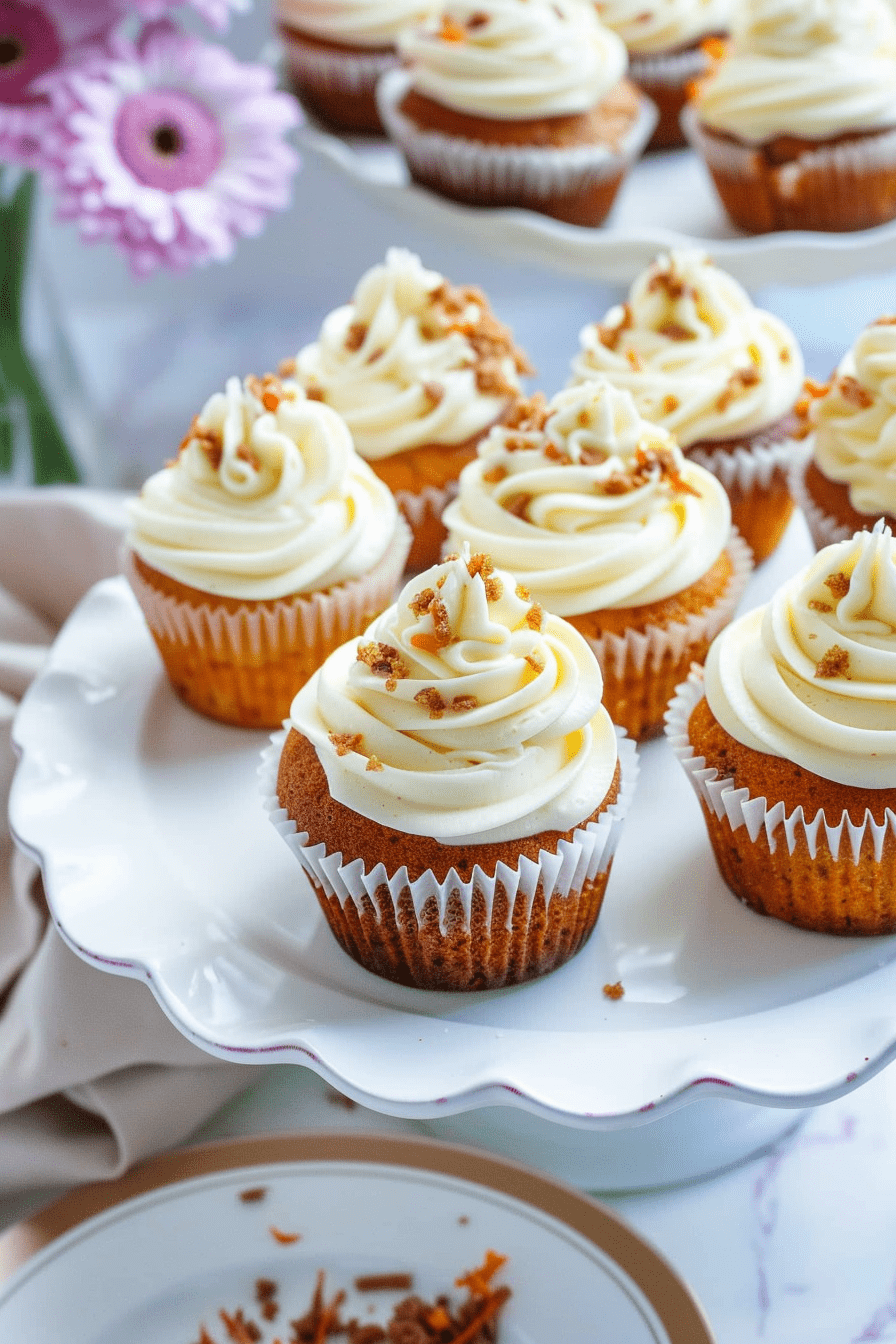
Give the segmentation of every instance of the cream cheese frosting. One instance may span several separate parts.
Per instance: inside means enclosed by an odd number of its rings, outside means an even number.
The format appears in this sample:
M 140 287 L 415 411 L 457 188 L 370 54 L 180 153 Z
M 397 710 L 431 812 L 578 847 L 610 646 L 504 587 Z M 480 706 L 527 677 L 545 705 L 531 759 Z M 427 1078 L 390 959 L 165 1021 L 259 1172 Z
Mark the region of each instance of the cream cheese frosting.
M 723 552 L 730 536 L 730 505 L 722 485 L 702 467 L 685 459 L 667 431 L 641 418 L 629 393 L 600 380 L 569 387 L 546 404 L 537 396 L 524 405 L 510 424 L 495 427 L 480 446 L 478 458 L 462 470 L 458 497 L 442 514 L 452 544 L 466 541 L 511 570 L 546 608 L 564 617 L 609 608 L 639 607 L 679 592 L 705 575 Z
M 139 497 L 128 504 L 132 524 L 128 544 L 146 563 L 178 581 L 211 594 L 249 600 L 263 600 L 324 590 L 369 572 L 393 543 L 398 523 L 397 507 L 390 492 L 353 450 L 349 431 L 340 416 L 326 406 L 307 400 L 297 384 L 271 377 L 227 380 L 226 389 L 211 396 L 195 420 L 176 460 L 146 482 Z
M 468 441 L 496 421 L 520 389 L 519 373 L 529 371 L 527 362 L 512 342 L 509 331 L 493 318 L 484 295 L 472 287 L 451 287 L 439 273 L 424 268 L 419 257 L 403 248 L 390 248 L 384 264 L 373 266 L 359 281 L 351 303 L 338 308 L 325 319 L 318 340 L 301 350 L 295 362 L 295 376 L 310 396 L 319 398 L 339 412 L 348 424 L 357 451 L 371 462 L 427 444 L 454 445 Z
M 729 133 L 748 143 L 761 143 L 781 134 L 820 140 L 851 131 L 872 131 L 896 126 L 896 22 L 887 0 L 745 0 L 734 19 L 732 47 L 713 73 L 701 83 L 696 102 L 699 119 L 709 127 Z
M 626 303 L 612 308 L 602 322 L 588 325 L 580 332 L 580 351 L 571 364 L 574 380 L 603 376 L 631 393 L 641 416 L 666 428 L 685 449 L 701 441 L 740 438 L 771 426 L 792 410 L 803 388 L 804 362 L 795 338 L 782 321 L 754 305 L 741 285 L 698 250 L 675 250 L 662 255 L 634 280 Z
M 430 835 L 445 845 L 498 842 L 576 826 L 596 811 L 611 787 L 618 759 L 615 732 L 601 701 L 602 677 L 588 646 L 576 630 L 520 594 L 515 579 L 467 550 L 417 576 L 362 636 L 335 651 L 296 696 L 291 709 L 291 725 L 314 744 L 334 798 L 364 817 L 411 834 Z
M 451 0 L 441 15 L 402 37 L 398 48 L 411 68 L 413 88 L 437 102 L 464 113 L 498 119 L 527 119 L 583 112 L 595 107 L 626 72 L 627 54 L 623 41 L 599 22 L 594 6 L 581 0 Z
M 785 758 L 825 779 L 858 788 L 892 788 L 896 779 L 896 546 L 891 531 L 881 525 L 820 551 L 810 564 L 779 590 L 770 603 L 726 627 L 711 646 L 706 664 L 705 685 L 709 708 L 722 727 L 739 742 L 759 752 Z
M 810 420 L 814 427 L 813 454 L 818 467 L 827 478 L 847 485 L 851 505 L 859 512 L 877 517 L 883 514 L 896 517 L 896 317 L 880 319 L 866 328 L 842 361 L 828 391 L 811 404 Z
M 381 48 L 395 45 L 401 33 L 420 24 L 439 7 L 436 3 L 425 0 L 277 0 L 275 8 L 277 23 L 340 45 Z
M 703 36 L 721 34 L 729 29 L 733 6 L 732 0 L 669 0 L 645 6 L 644 0 L 594 0 L 600 21 L 621 37 L 630 54 L 651 54 L 676 50 L 693 44 Z

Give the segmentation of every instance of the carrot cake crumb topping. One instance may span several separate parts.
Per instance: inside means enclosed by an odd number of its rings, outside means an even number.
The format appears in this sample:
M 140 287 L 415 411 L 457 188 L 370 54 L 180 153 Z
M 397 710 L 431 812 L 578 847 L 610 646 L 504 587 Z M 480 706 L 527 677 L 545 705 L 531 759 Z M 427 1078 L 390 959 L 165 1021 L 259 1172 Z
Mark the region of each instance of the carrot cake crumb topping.
M 365 769 L 369 772 L 383 772 L 383 765 L 375 754 L 371 754 L 368 759 Z
M 423 393 L 426 399 L 433 408 L 437 407 L 443 399 L 445 394 L 445 390 L 443 385 L 434 381 L 424 382 L 422 387 Z
M 541 674 L 545 668 L 545 664 L 541 655 L 534 651 L 524 655 L 524 660 L 532 669 L 537 674 Z
M 614 1001 L 621 1000 L 624 996 L 624 988 L 621 981 L 604 984 L 602 992 L 605 998 Z
M 526 614 L 526 624 L 532 629 L 536 631 L 540 631 L 542 627 L 543 617 L 543 609 L 540 604 L 536 602 L 531 605 Z
M 436 596 L 435 591 L 431 588 L 426 588 L 414 596 L 410 603 L 408 603 L 408 607 L 415 616 L 420 617 L 429 611 L 430 607 Z
M 353 752 L 359 752 L 363 741 L 362 734 L 336 733 L 332 732 L 327 735 L 331 743 L 334 747 L 338 756 L 342 757 Z
M 523 584 L 516 584 L 515 593 L 518 598 L 523 601 L 531 601 L 531 593 Z
M 479 702 L 476 696 L 472 695 L 460 695 L 454 697 L 450 706 L 454 712 L 464 712 L 472 710 L 478 707 Z
M 291 378 L 295 375 L 297 368 L 296 360 L 292 358 L 280 360 L 277 371 L 280 378 Z
M 483 480 L 490 484 L 497 484 L 504 480 L 508 474 L 507 469 L 501 465 L 498 464 L 483 472 Z
M 837 388 L 844 400 L 859 409 L 865 409 L 873 405 L 874 401 L 873 397 L 863 385 L 855 377 L 845 375 L 837 378 Z
M 833 644 L 816 666 L 815 677 L 827 679 L 843 677 L 847 677 L 849 672 L 849 653 L 840 646 Z
M 408 666 L 397 649 L 384 643 L 373 642 L 358 646 L 357 660 L 366 664 L 374 675 L 394 680 L 406 679 L 410 674 Z
M 355 322 L 350 324 L 347 330 L 344 343 L 346 349 L 353 352 L 359 350 L 363 344 L 367 334 L 368 328 L 365 323 Z
M 245 1189 L 239 1193 L 239 1197 L 240 1201 L 247 1204 L 261 1202 L 267 1197 L 267 1186 L 259 1186 Z
M 808 604 L 810 609 L 823 613 L 829 613 L 833 611 L 833 607 L 828 603 L 815 599 L 811 599 Z
M 429 710 L 429 719 L 441 719 L 447 706 L 445 700 L 435 687 L 431 687 L 423 689 L 415 694 L 414 701 Z
M 658 334 L 664 336 L 668 339 L 679 342 L 692 340 L 696 338 L 695 333 L 680 323 L 674 320 L 670 320 L 661 324 L 657 329 Z
M 680 404 L 679 399 L 670 393 L 663 398 L 662 407 L 664 414 L 670 414 L 677 410 Z
M 850 578 L 844 572 L 841 571 L 830 574 L 824 581 L 824 585 L 828 587 L 834 597 L 839 600 L 848 594 L 850 587 Z

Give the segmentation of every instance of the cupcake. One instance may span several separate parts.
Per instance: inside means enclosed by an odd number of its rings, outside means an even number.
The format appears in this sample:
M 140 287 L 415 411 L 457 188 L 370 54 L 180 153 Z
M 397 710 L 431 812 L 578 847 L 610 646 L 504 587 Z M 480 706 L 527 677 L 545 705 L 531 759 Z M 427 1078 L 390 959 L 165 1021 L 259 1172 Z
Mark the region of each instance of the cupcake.
M 577 0 L 453 0 L 443 14 L 402 38 L 399 47 L 408 69 L 388 73 L 377 86 L 380 112 L 388 132 L 404 153 L 412 179 L 442 195 L 470 205 L 523 207 L 577 224 L 598 225 L 605 218 L 628 168 L 647 143 L 656 119 L 656 109 L 624 78 L 627 60 L 623 41 L 600 24 L 592 5 Z
M 823 550 L 763 608 L 749 613 L 722 632 L 709 651 L 704 680 L 696 673 L 682 686 L 668 713 L 667 731 L 698 796 L 720 872 L 732 891 L 753 909 L 804 928 L 839 934 L 896 933 L 896 547 L 891 530 L 882 524 Z
M 675 251 L 660 256 L 633 284 L 627 302 L 612 309 L 601 322 L 586 326 L 580 334 L 580 350 L 571 367 L 577 381 L 602 375 L 631 393 L 643 417 L 670 430 L 687 456 L 717 476 L 728 490 L 735 525 L 760 562 L 776 548 L 794 508 L 787 477 L 801 449 L 794 437 L 801 425 L 793 410 L 803 390 L 804 364 L 796 339 L 781 320 L 754 306 L 740 284 L 698 251 Z
M 646 9 L 643 0 L 593 0 L 601 21 L 623 39 L 628 51 L 630 78 L 656 105 L 660 116 L 648 147 L 652 149 L 679 147 L 687 143 L 680 125 L 681 113 L 686 103 L 689 85 L 711 69 L 711 59 L 702 44 L 720 38 L 728 32 L 734 0 L 669 0 Z
M 275 0 L 275 18 L 283 42 L 287 79 L 307 109 L 327 127 L 340 132 L 384 134 L 375 98 L 375 85 L 381 76 L 398 65 L 396 42 L 402 30 L 420 24 L 436 7 L 424 0 L 335 0 Z
M 480 448 L 478 459 L 463 470 L 458 498 L 444 513 L 451 546 L 466 541 L 515 573 L 526 592 L 546 610 L 566 618 L 587 638 L 604 675 L 604 701 L 613 720 L 638 740 L 660 733 L 666 704 L 693 661 L 702 661 L 713 635 L 731 618 L 750 571 L 749 549 L 732 533 L 727 495 L 715 477 L 683 456 L 666 430 L 641 418 L 630 395 L 602 380 L 567 388 L 546 405 L 542 397 L 532 398 L 508 425 L 494 428 Z
M 275 738 L 262 772 L 272 819 L 303 867 L 339 945 L 364 967 L 389 979 L 427 989 L 471 990 L 501 987 L 542 975 L 568 960 L 587 940 L 600 911 L 621 821 L 635 780 L 635 748 L 618 737 L 601 702 L 601 675 L 578 632 L 520 594 L 513 576 L 493 569 L 487 557 L 466 551 L 421 574 L 362 636 L 334 652 L 293 701 L 287 732 Z
M 869 530 L 880 516 L 892 527 L 896 527 L 896 317 L 883 317 L 867 327 L 844 358 L 826 391 L 811 401 L 808 410 L 810 460 L 794 469 L 794 489 L 802 505 L 817 548 L 849 538 L 857 530 Z
M 359 281 L 352 302 L 335 310 L 325 319 L 318 340 L 301 351 L 293 365 L 286 365 L 310 396 L 336 409 L 349 425 L 357 451 L 392 490 L 412 530 L 414 538 L 408 564 L 411 569 L 426 568 L 438 559 L 445 536 L 440 518 L 463 466 L 474 457 L 477 444 L 490 427 L 509 413 L 521 393 L 519 374 L 532 372 L 523 352 L 514 344 L 510 331 L 496 320 L 483 293 L 474 287 L 450 285 L 439 273 L 424 269 L 417 255 L 393 247 L 383 263 L 372 268 Z
M 298 385 L 269 376 L 228 379 L 225 392 L 213 394 L 194 421 L 176 459 L 147 481 L 138 499 L 131 501 L 126 570 L 175 691 L 195 710 L 224 722 L 254 728 L 279 726 L 297 690 L 338 644 L 358 633 L 389 603 L 404 566 L 410 538 L 389 491 L 352 450 L 350 434 L 342 419 L 327 407 L 306 400 Z
M 869 228 L 896 218 L 896 19 L 885 0 L 744 0 L 734 19 L 732 48 L 706 79 L 698 82 L 693 102 L 682 118 L 687 136 L 706 162 L 725 209 L 735 224 L 751 233 L 796 229 L 843 231 Z

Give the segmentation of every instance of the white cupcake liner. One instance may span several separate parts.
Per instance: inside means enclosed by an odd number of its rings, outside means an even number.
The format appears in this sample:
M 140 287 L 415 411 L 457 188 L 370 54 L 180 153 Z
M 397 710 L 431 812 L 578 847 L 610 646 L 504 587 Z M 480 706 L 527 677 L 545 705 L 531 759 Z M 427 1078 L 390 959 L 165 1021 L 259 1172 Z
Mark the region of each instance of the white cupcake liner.
M 854 535 L 854 529 L 826 513 L 810 495 L 805 485 L 806 470 L 812 457 L 814 436 L 810 436 L 804 443 L 805 450 L 794 463 L 789 474 L 789 488 L 796 502 L 803 512 L 816 549 L 820 550 L 829 545 L 848 540 Z M 873 523 L 874 519 L 869 518 L 869 523 Z
M 774 474 L 779 470 L 786 471 L 789 480 L 790 470 L 800 453 L 801 444 L 796 439 L 788 438 L 774 443 L 741 444 L 732 449 L 721 447 L 711 452 L 698 448 L 685 450 L 687 458 L 703 467 L 718 479 L 727 491 L 739 490 L 746 494 L 756 490 L 769 490 Z
M 354 95 L 373 94 L 378 80 L 389 71 L 397 67 L 399 59 L 395 51 L 333 50 L 303 42 L 300 35 L 281 30 L 288 72 L 298 85 L 332 94 L 346 93 Z
M 717 601 L 703 612 L 689 615 L 686 621 L 675 622 L 663 628 L 649 625 L 644 632 L 629 629 L 622 636 L 608 631 L 597 638 L 585 636 L 601 668 L 620 680 L 630 671 L 641 677 L 646 671 L 656 672 L 669 654 L 674 662 L 685 657 L 691 648 L 714 637 L 731 620 L 753 569 L 752 552 L 741 536 L 734 529 L 726 550 L 734 568 L 727 585 Z
M 646 98 L 642 97 L 639 115 L 617 151 L 601 145 L 552 148 L 487 143 L 422 129 L 400 112 L 399 105 L 412 85 L 412 73 L 398 68 L 384 75 L 377 84 L 376 96 L 380 115 L 390 137 L 399 145 L 413 173 L 424 179 L 435 179 L 456 190 L 499 196 L 512 196 L 522 204 L 529 200 L 540 202 L 608 180 L 625 172 L 645 148 L 657 121 L 657 108 Z
M 639 53 L 629 51 L 628 76 L 636 84 L 656 85 L 679 88 L 698 78 L 709 68 L 710 59 L 698 44 L 689 48 L 673 52 Z
M 666 735 L 698 798 L 720 820 L 726 816 L 733 831 L 745 826 L 752 843 L 764 832 L 771 853 L 775 852 L 781 833 L 792 856 L 801 835 L 805 840 L 810 856 L 814 860 L 818 851 L 820 833 L 824 833 L 831 856 L 837 860 L 843 843 L 845 856 L 858 866 L 863 842 L 867 834 L 871 837 L 875 862 L 880 862 L 887 833 L 896 837 L 896 813 L 886 808 L 883 822 L 877 823 L 867 808 L 862 824 L 854 825 L 845 809 L 836 824 L 828 823 L 821 809 L 809 819 L 800 805 L 788 814 L 783 801 L 770 805 L 765 797 L 751 797 L 748 787 L 735 789 L 729 779 L 719 778 L 717 769 L 706 767 L 705 758 L 695 755 L 688 736 L 688 725 L 691 714 L 704 695 L 703 670 L 694 667 L 686 681 L 678 689 L 666 712 Z
M 836 189 L 833 182 L 834 175 L 860 176 L 871 171 L 896 168 L 896 129 L 879 132 L 870 131 L 866 137 L 805 151 L 798 159 L 771 169 L 766 163 L 759 147 L 753 147 L 717 137 L 703 129 L 694 105 L 688 105 L 681 114 L 681 125 L 688 142 L 703 158 L 710 169 L 716 168 L 724 174 L 738 176 L 751 180 L 768 173 L 774 178 L 779 195 L 783 198 L 793 198 L 799 194 L 800 179 L 805 172 L 823 171 L 832 174 L 832 192 Z
M 525 899 L 527 917 L 533 899 L 541 888 L 547 909 L 554 896 L 564 898 L 607 870 L 616 851 L 624 817 L 630 807 L 639 774 L 636 745 L 616 728 L 621 775 L 618 798 L 597 820 L 575 830 L 573 841 L 560 840 L 557 854 L 542 850 L 537 863 L 522 855 L 516 868 L 498 862 L 493 876 L 475 866 L 470 880 L 463 880 L 452 867 L 442 882 L 429 870 L 412 882 L 404 865 L 391 875 L 382 862 L 367 873 L 360 858 L 344 863 L 342 852 L 328 853 L 323 843 L 312 844 L 280 805 L 275 788 L 281 751 L 290 729 L 287 723 L 282 731 L 272 735 L 270 744 L 263 752 L 259 775 L 265 808 L 273 824 L 313 884 L 344 907 L 352 902 L 359 913 L 386 885 L 398 911 L 398 900 L 409 892 L 418 921 L 425 905 L 435 898 L 438 907 L 440 933 L 448 935 L 447 911 L 450 903 L 460 900 L 469 930 L 474 892 L 484 898 L 488 925 L 491 921 L 496 888 L 503 887 L 508 904 L 507 929 L 519 898 Z
M 458 492 L 459 484 L 458 480 L 452 480 L 443 487 L 427 485 L 417 492 L 398 490 L 393 493 L 402 512 L 413 529 L 419 527 L 430 512 L 439 518 Z
M 410 530 L 400 517 L 392 540 L 378 564 L 366 574 L 325 591 L 298 598 L 288 597 L 263 606 L 247 604 L 232 612 L 211 604 L 194 605 L 156 590 L 142 578 L 135 565 L 132 551 L 126 550 L 123 560 L 124 570 L 152 631 L 171 643 L 212 649 L 217 658 L 248 663 L 258 658 L 265 649 L 295 649 L 318 640 L 321 635 L 335 647 L 359 632 L 365 616 L 373 610 L 382 611 L 390 604 L 402 576 L 411 541 Z

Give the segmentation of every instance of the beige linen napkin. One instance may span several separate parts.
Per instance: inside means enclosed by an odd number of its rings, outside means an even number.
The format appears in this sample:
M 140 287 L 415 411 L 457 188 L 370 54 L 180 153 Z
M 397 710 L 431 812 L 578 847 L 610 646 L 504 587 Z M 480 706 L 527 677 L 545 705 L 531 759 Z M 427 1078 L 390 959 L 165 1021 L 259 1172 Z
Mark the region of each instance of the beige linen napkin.
M 146 1154 L 182 1141 L 230 1097 L 262 1076 L 258 1069 L 222 1063 L 197 1050 L 171 1025 L 145 985 L 89 967 L 68 949 L 48 918 L 40 875 L 34 864 L 15 849 L 6 824 L 6 804 L 15 763 L 9 738 L 17 702 L 41 667 L 55 632 L 91 584 L 118 571 L 118 552 L 126 520 L 120 497 L 99 492 L 62 487 L 0 493 L 0 970 L 0 1190 L 113 1177 Z

